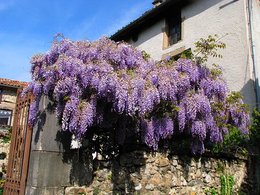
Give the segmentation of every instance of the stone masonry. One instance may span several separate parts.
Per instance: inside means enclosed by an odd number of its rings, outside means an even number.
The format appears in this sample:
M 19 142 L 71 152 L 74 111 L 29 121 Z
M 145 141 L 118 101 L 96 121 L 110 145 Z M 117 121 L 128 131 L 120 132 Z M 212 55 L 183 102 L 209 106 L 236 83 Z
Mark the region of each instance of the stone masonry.
M 260 189 L 259 185 L 260 177 L 259 160 L 250 158 L 241 158 L 227 156 L 215 157 L 209 154 L 206 154 L 200 157 L 189 156 L 182 153 L 176 154 L 170 154 L 166 152 L 149 152 L 144 148 L 140 147 L 121 154 L 115 160 L 104 160 L 100 155 L 96 155 L 93 160 L 93 155 L 83 149 L 70 149 L 71 134 L 61 131 L 54 113 L 46 110 L 51 109 L 50 102 L 47 98 L 42 98 L 40 105 L 41 111 L 38 121 L 34 128 L 31 145 L 30 159 L 26 189 L 26 194 L 49 195 L 53 194 L 58 195 L 62 194 L 73 195 L 85 194 L 88 195 L 122 195 L 126 194 L 133 195 L 158 195 L 162 194 L 191 195 L 198 195 L 205 194 L 206 190 L 213 187 L 219 192 L 221 187 L 220 177 L 223 175 L 229 175 L 234 177 L 234 191 L 243 194 L 259 194 Z
M 80 187 L 67 187 L 65 190 L 65 194 L 71 195 L 76 194 L 99 194 L 103 195 L 118 194 L 145 194 L 150 195 L 171 194 L 171 195 L 175 194 L 179 195 L 183 194 L 187 195 L 204 194 L 207 189 L 213 187 L 219 191 L 220 189 L 220 176 L 226 174 L 234 176 L 235 184 L 235 192 L 239 192 L 242 184 L 243 184 L 247 170 L 246 167 L 246 161 L 239 159 L 228 160 L 205 157 L 195 158 L 184 156 L 183 157 L 175 155 L 170 157 L 165 154 L 156 153 L 154 154 L 148 154 L 140 151 L 136 151 L 121 156 L 119 161 L 112 162 L 100 161 L 96 161 L 96 169 L 93 173 L 93 180 L 88 186 Z

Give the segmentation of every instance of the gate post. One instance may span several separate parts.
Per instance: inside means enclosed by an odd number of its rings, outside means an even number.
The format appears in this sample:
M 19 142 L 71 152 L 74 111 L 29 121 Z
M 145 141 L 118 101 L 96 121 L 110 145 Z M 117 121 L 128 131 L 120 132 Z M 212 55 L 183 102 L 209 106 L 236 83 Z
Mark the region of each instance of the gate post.
M 64 189 L 66 186 L 70 186 L 70 176 L 71 164 L 64 162 L 64 154 L 65 150 L 63 145 L 59 141 L 59 137 L 60 127 L 57 120 L 54 112 L 49 112 L 48 109 L 51 104 L 47 97 L 42 97 L 40 103 L 40 112 L 38 120 L 36 125 L 34 126 L 33 131 L 31 145 L 30 159 L 26 189 L 26 194 L 64 194 Z

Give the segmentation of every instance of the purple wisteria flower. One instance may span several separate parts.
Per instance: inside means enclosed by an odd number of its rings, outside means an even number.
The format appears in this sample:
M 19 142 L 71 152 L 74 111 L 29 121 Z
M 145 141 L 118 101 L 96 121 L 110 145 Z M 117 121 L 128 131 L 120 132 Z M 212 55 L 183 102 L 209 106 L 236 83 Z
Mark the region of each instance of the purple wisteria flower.
M 36 123 L 40 100 L 43 95 L 49 96 L 56 104 L 56 115 L 61 122 L 61 126 L 64 131 L 70 131 L 79 139 L 84 136 L 88 130 L 95 125 L 102 125 L 107 117 L 107 109 L 117 115 L 118 121 L 122 121 L 120 117 L 129 117 L 142 124 L 140 129 L 143 142 L 156 151 L 160 140 L 171 139 L 175 134 L 183 134 L 191 136 L 192 153 L 202 153 L 204 149 L 204 143 L 206 139 L 214 143 L 222 141 L 228 130 L 229 125 L 236 127 L 244 134 L 248 133 L 249 116 L 240 97 L 230 102 L 228 87 L 219 68 L 210 69 L 189 59 L 180 59 L 175 62 L 169 59 L 157 62 L 143 57 L 142 52 L 123 42 L 117 42 L 104 38 L 93 42 L 87 41 L 74 41 L 64 38 L 55 42 L 48 53 L 34 56 L 31 61 L 32 65 L 32 82 L 24 93 L 32 92 L 35 98 L 30 107 L 29 123 L 34 124 Z M 127 133 L 124 127 L 119 133 Z

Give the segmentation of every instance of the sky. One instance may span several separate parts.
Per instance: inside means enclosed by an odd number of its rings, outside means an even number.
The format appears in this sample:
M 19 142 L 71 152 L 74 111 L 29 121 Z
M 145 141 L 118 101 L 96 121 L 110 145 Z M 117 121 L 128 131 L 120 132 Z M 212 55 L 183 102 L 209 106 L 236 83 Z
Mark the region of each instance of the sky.
M 96 40 L 103 36 L 109 36 L 116 32 L 124 26 L 140 16 L 146 11 L 152 8 L 152 0 L 92 0 L 94 1 L 86 0 L 0 0 L 0 78 L 5 78 L 24 81 L 31 81 L 30 70 L 30 60 L 33 55 L 40 53 L 45 53 L 50 49 L 54 36 L 59 33 L 63 34 L 67 38 L 74 40 Z

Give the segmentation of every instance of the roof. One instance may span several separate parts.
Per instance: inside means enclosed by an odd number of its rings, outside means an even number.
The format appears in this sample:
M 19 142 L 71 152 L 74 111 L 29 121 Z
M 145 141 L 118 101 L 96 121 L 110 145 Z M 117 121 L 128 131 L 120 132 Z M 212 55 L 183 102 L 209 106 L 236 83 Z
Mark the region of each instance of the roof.
M 156 5 L 157 3 L 161 3 L 166 0 L 155 0 L 151 3 L 154 5 Z
M 149 26 L 165 16 L 165 15 L 169 13 L 168 11 L 175 6 L 178 7 L 178 5 L 183 4 L 187 2 L 186 0 L 164 0 L 166 1 L 162 3 L 158 6 L 157 6 L 146 12 L 140 17 L 130 23 L 118 31 L 110 37 L 112 40 L 116 41 L 120 41 L 129 39 L 131 35 L 135 34 L 135 33 L 140 31 L 140 29 L 143 29 Z
M 2 85 L 10 87 L 18 88 L 22 88 L 28 86 L 29 83 L 27 82 L 20 81 L 3 78 L 0 78 L 0 86 Z

